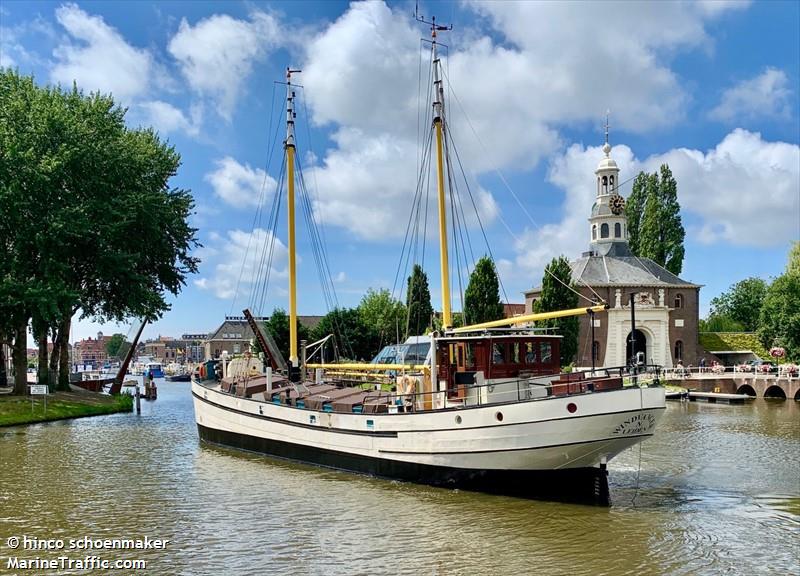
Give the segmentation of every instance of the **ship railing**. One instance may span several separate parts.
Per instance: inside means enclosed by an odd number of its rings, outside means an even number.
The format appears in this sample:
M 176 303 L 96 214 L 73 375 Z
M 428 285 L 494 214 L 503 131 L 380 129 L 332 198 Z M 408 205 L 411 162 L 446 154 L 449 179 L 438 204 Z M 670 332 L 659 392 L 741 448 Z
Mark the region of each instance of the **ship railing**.
M 495 379 L 485 383 L 469 382 L 461 383 L 448 390 L 438 390 L 407 393 L 392 392 L 387 399 L 386 393 L 377 392 L 364 398 L 364 405 L 373 402 L 386 402 L 389 412 L 423 411 L 539 400 L 561 397 L 608 392 L 634 387 L 660 387 L 663 371 L 661 366 L 647 365 L 634 368 L 630 366 L 610 367 L 547 375 L 535 375 L 505 379 Z

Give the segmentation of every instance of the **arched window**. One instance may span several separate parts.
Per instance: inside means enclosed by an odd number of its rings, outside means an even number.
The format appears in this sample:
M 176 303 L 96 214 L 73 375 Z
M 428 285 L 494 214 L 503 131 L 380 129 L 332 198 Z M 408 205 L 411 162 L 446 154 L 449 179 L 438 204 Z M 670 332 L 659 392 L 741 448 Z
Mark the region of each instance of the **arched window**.
M 615 223 L 614 228 L 614 235 L 616 238 L 620 238 L 622 236 L 621 225 L 620 223 Z
M 600 345 L 599 341 L 594 340 L 592 347 L 592 361 L 596 363 L 599 359 L 599 353 Z
M 596 224 L 592 226 L 592 239 L 595 240 L 597 239 L 597 226 Z
M 612 191 L 613 193 L 614 187 L 614 177 L 612 174 L 609 178 L 609 184 Z
M 608 178 L 605 176 L 603 176 L 602 179 L 602 190 L 604 194 L 606 194 L 608 190 Z
M 608 238 L 609 236 L 609 226 L 607 223 L 603 223 L 602 225 L 601 223 L 601 238 Z
M 683 359 L 683 344 L 681 340 L 677 340 L 675 343 L 675 348 L 674 352 L 675 360 L 678 361 L 682 361 Z
M 675 295 L 674 302 L 674 308 L 678 309 L 683 308 L 683 297 L 681 293 Z

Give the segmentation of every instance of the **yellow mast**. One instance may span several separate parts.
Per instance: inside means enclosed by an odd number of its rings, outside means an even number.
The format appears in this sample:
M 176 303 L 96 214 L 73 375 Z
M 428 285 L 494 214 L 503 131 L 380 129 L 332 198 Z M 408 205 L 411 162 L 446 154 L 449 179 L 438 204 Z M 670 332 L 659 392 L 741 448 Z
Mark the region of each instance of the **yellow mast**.
M 287 68 L 287 135 L 285 143 L 285 147 L 287 158 L 287 183 L 288 229 L 289 285 L 289 296 L 290 354 L 289 363 L 291 367 L 297 368 L 299 363 L 297 331 L 296 267 L 295 219 L 294 176 L 294 159 L 296 150 L 294 132 L 294 93 L 291 83 L 291 75 L 301 71 Z
M 444 27 L 436 27 L 434 18 L 432 24 L 432 48 L 434 75 L 434 126 L 436 134 L 437 160 L 438 215 L 439 231 L 441 283 L 442 299 L 443 329 L 446 330 L 452 326 L 450 298 L 447 229 L 445 196 L 443 141 L 444 109 L 444 94 L 439 69 L 440 62 L 438 56 L 436 38 L 437 29 L 448 29 Z

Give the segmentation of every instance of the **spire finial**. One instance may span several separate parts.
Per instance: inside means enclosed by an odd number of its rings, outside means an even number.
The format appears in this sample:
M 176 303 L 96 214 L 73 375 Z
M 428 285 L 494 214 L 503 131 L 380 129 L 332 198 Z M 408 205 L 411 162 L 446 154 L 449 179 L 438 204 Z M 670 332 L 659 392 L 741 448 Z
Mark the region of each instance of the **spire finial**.
M 603 151 L 608 158 L 611 150 L 611 147 L 609 143 L 609 121 L 610 111 L 608 108 L 606 112 L 605 133 L 605 143 L 603 147 Z

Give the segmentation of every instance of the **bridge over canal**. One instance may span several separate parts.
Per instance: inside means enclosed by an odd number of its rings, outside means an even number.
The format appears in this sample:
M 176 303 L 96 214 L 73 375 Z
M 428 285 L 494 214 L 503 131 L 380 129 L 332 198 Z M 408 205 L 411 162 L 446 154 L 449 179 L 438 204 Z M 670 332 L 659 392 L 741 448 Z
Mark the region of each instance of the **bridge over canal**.
M 687 377 L 668 376 L 664 379 L 666 384 L 678 386 L 703 392 L 716 392 L 732 394 L 745 394 L 761 398 L 778 398 L 800 400 L 800 378 L 796 377 L 769 375 L 755 375 L 751 373 L 735 373 L 715 374 L 707 373 L 699 374 L 693 373 Z

